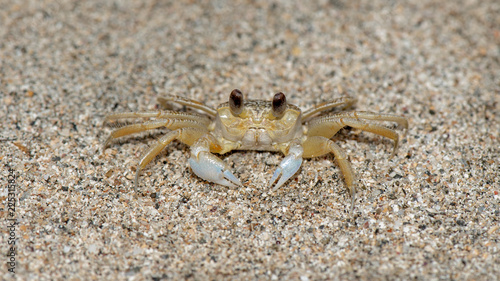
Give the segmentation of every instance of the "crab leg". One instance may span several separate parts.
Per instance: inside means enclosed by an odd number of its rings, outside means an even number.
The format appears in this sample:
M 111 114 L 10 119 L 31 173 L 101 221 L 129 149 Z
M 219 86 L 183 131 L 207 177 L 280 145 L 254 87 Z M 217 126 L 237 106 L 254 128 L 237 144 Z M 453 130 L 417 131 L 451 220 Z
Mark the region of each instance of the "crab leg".
M 341 106 L 345 108 L 349 107 L 356 102 L 356 99 L 348 96 L 344 96 L 331 101 L 326 102 L 318 105 L 308 110 L 303 113 L 302 118 L 305 122 L 306 121 L 311 118 L 315 115 L 323 111 L 324 111 L 337 107 Z
M 138 177 L 141 170 L 150 162 L 171 142 L 176 139 L 190 146 L 198 139 L 202 136 L 207 133 L 206 129 L 194 128 L 182 128 L 169 132 L 157 141 L 157 144 L 150 147 L 146 150 L 140 158 L 137 166 L 135 180 L 135 185 L 137 190 L 138 184 Z
M 197 101 L 190 99 L 182 97 L 172 95 L 168 95 L 168 96 L 158 98 L 158 102 L 164 107 L 168 107 L 168 102 L 176 103 L 182 105 L 200 110 L 204 112 L 213 117 L 215 117 L 217 114 L 216 110 L 213 109 Z
M 408 120 L 404 117 L 393 114 L 383 113 L 377 113 L 365 111 L 353 111 L 349 112 L 344 112 L 339 114 L 339 116 L 344 117 L 349 117 L 357 119 L 371 120 L 378 121 L 383 121 L 394 122 L 401 126 L 405 129 L 408 129 Z
M 203 137 L 199 138 L 191 148 L 191 158 L 189 159 L 189 163 L 194 173 L 202 179 L 222 185 L 230 187 L 242 186 L 242 184 L 229 169 L 229 167 L 220 159 L 210 152 L 221 152 L 225 149 L 216 138 L 209 134 L 205 134 Z
M 322 136 L 328 138 L 328 139 L 332 137 L 342 128 L 348 126 L 365 131 L 377 134 L 381 136 L 389 138 L 394 141 L 394 148 L 390 157 L 392 158 L 395 154 L 399 144 L 399 135 L 395 130 L 379 125 L 366 123 L 362 120 L 388 121 L 395 122 L 407 128 L 408 127 L 408 123 L 406 119 L 402 117 L 389 114 L 380 114 L 368 112 L 348 112 L 324 117 L 320 117 L 311 121 L 307 133 L 308 136 Z
M 171 111 L 151 111 L 149 112 L 132 112 L 116 113 L 105 116 L 105 121 L 120 119 L 131 118 L 158 118 L 165 119 L 172 118 L 179 119 L 192 120 L 202 122 L 208 125 L 210 121 L 206 116 L 196 115 L 188 113 Z
M 352 199 L 354 203 L 354 199 L 356 191 L 356 187 L 354 184 L 354 173 L 352 168 L 343 149 L 331 140 L 325 137 L 321 136 L 314 136 L 309 138 L 303 143 L 304 152 L 303 157 L 306 158 L 314 157 L 323 155 L 327 153 L 333 153 L 343 175 L 348 189 Z
M 194 120 L 184 119 L 159 119 L 157 120 L 152 120 L 137 124 L 133 124 L 124 126 L 113 131 L 105 142 L 104 147 L 106 147 L 113 140 L 119 137 L 141 132 L 162 127 L 165 127 L 169 129 L 174 130 L 185 127 L 200 128 L 206 129 L 207 124 L 202 123 Z
M 270 186 L 280 177 L 279 181 L 275 186 L 273 190 L 276 190 L 295 174 L 300 167 L 302 163 L 302 159 L 303 149 L 299 143 L 300 142 L 296 141 L 292 143 L 287 152 L 287 156 L 283 159 L 278 168 L 277 168 L 270 181 Z

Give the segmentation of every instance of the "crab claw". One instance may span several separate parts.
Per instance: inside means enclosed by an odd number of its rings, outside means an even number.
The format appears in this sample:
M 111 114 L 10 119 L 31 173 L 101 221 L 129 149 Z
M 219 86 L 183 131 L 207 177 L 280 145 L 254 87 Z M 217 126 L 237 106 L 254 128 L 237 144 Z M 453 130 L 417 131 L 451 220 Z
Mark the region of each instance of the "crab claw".
M 302 161 L 303 148 L 299 145 L 295 145 L 290 148 L 289 153 L 282 161 L 270 180 L 270 186 L 280 177 L 278 182 L 273 189 L 274 190 L 278 189 L 281 186 L 297 172 L 301 165 Z
M 201 151 L 196 154 L 192 154 L 190 159 L 188 160 L 191 168 L 196 175 L 205 180 L 233 188 L 237 186 L 242 186 L 242 184 L 232 173 L 224 163 L 224 162 L 209 152 L 205 151 Z

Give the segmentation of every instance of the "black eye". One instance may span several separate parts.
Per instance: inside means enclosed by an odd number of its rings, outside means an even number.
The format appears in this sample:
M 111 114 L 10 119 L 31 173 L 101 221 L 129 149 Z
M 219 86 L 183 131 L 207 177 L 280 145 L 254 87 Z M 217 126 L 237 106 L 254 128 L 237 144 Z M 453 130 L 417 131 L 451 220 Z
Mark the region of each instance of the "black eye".
M 236 89 L 234 89 L 231 93 L 230 95 L 229 102 L 231 112 L 235 115 L 240 115 L 243 110 L 243 95 L 240 90 Z
M 273 97 L 272 106 L 272 112 L 273 116 L 277 118 L 281 118 L 283 115 L 287 107 L 286 103 L 286 99 L 285 95 L 281 92 L 279 92 Z

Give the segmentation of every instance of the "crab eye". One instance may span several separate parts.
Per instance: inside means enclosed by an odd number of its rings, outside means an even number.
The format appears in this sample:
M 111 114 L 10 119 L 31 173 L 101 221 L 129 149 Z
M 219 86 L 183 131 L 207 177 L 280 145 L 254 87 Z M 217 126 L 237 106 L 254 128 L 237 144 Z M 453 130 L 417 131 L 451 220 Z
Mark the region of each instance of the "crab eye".
M 230 109 L 232 113 L 232 114 L 236 115 L 236 116 L 241 114 L 243 110 L 243 95 L 240 90 L 236 89 L 235 89 L 231 92 L 229 100 Z
M 279 92 L 273 97 L 272 106 L 272 112 L 273 116 L 277 118 L 281 118 L 283 115 L 287 107 L 285 95 L 281 92 Z

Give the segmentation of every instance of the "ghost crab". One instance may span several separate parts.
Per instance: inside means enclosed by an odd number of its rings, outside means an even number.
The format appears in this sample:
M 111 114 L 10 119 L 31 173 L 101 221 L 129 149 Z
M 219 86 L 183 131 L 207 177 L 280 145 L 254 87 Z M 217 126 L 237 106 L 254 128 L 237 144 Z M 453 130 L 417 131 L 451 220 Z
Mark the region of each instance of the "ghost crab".
M 139 112 L 116 113 L 107 116 L 106 120 L 129 118 L 156 118 L 142 123 L 127 125 L 113 131 L 105 143 L 105 147 L 116 138 L 162 127 L 171 129 L 141 155 L 136 171 L 135 184 L 137 188 L 139 172 L 172 141 L 177 140 L 191 146 L 191 155 L 189 163 L 193 172 L 202 179 L 229 187 L 242 186 L 241 182 L 235 177 L 226 164 L 212 153 L 222 154 L 234 150 L 281 151 L 285 156 L 269 182 L 271 187 L 278 179 L 274 189 L 279 188 L 298 171 L 303 159 L 333 153 L 336 160 L 344 176 L 346 185 L 353 200 L 356 190 L 354 173 L 343 149 L 330 139 L 340 130 L 347 126 L 380 135 L 394 140 L 394 147 L 391 157 L 396 153 L 399 141 L 399 134 L 394 130 L 368 121 L 383 121 L 393 122 L 408 129 L 408 119 L 396 115 L 357 111 L 343 111 L 326 115 L 318 115 L 322 112 L 338 107 L 346 108 L 355 103 L 356 99 L 346 96 L 320 104 L 302 113 L 299 107 L 287 103 L 284 93 L 278 92 L 271 102 L 260 100 L 244 100 L 242 92 L 236 89 L 231 92 L 228 102 L 223 103 L 214 109 L 193 100 L 176 96 L 161 97 L 157 100 L 164 106 L 174 103 L 202 111 L 208 116 L 175 111 Z

